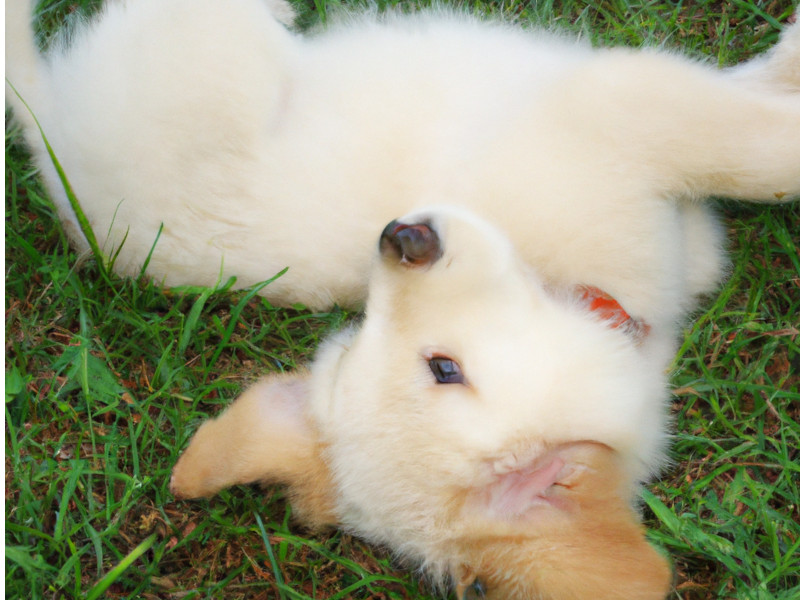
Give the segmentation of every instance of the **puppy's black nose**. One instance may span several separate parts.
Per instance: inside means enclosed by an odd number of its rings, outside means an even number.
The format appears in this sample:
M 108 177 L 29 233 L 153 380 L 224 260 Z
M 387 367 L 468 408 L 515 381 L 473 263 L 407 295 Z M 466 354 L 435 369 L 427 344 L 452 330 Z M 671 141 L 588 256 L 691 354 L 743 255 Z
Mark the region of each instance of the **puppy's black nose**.
M 399 261 L 402 265 L 415 267 L 432 264 L 442 256 L 442 250 L 439 238 L 435 230 L 426 222 L 414 224 L 403 224 L 393 220 L 386 227 L 380 237 L 379 248 L 382 255 L 385 259 Z

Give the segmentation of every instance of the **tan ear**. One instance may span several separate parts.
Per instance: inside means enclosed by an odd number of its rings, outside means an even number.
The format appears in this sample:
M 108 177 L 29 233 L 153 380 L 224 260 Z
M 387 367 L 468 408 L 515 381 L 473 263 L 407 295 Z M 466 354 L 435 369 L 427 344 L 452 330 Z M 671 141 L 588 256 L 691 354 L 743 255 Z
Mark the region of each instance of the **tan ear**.
M 179 498 L 208 497 L 229 486 L 260 481 L 288 484 L 295 511 L 301 519 L 315 526 L 335 523 L 332 485 L 330 475 L 322 454 L 318 433 L 308 419 L 306 412 L 310 383 L 308 373 L 264 378 L 246 391 L 220 416 L 203 424 L 198 430 L 173 470 L 170 486 L 172 493 Z
M 521 467 L 522 472 L 514 472 L 508 482 L 503 482 L 506 472 L 491 484 L 502 490 L 480 491 L 478 498 L 487 504 L 475 503 L 474 495 L 464 504 L 470 514 L 483 508 L 490 519 L 459 542 L 457 553 L 464 558 L 454 570 L 459 592 L 466 597 L 475 597 L 474 581 L 486 598 L 531 598 L 573 600 L 662 600 L 668 591 L 672 576 L 667 561 L 647 541 L 637 515 L 629 503 L 629 495 L 616 453 L 602 445 L 590 442 L 557 447 L 532 466 Z

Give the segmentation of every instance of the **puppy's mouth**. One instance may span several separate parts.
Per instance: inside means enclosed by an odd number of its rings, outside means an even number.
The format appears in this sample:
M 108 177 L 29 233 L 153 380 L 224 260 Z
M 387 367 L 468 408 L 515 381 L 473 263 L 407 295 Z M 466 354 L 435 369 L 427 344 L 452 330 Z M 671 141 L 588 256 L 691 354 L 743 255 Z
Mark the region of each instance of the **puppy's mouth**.
M 587 440 L 562 443 L 554 445 L 537 443 L 519 447 L 498 457 L 489 458 L 483 462 L 485 479 L 469 490 L 463 509 L 465 518 L 473 524 L 469 535 L 463 538 L 468 548 L 476 547 L 475 540 L 493 539 L 501 545 L 513 540 L 525 539 L 547 546 L 565 530 L 580 528 L 586 519 L 587 509 L 598 498 L 604 499 L 613 498 L 612 506 L 620 507 L 621 512 L 630 511 L 625 494 L 618 456 L 614 450 L 602 443 Z M 497 579 L 497 573 L 486 569 L 473 555 L 452 570 L 459 600 L 474 600 L 499 597 L 495 586 L 505 587 Z
M 569 461 L 558 452 L 547 452 L 535 460 L 519 459 L 515 460 L 501 459 L 492 463 L 491 469 L 494 473 L 492 481 L 481 490 L 479 502 L 487 509 L 486 516 L 508 522 L 518 519 L 524 519 L 533 509 L 550 507 L 564 510 L 568 508 L 568 501 L 559 493 L 561 489 L 569 489 L 572 482 L 588 467 Z
M 554 445 L 538 443 L 523 445 L 482 461 L 480 480 L 471 484 L 466 492 L 462 509 L 471 520 L 475 518 L 486 523 L 503 524 L 499 529 L 491 527 L 495 531 L 515 530 L 519 527 L 532 526 L 542 520 L 551 520 L 556 513 L 569 514 L 577 509 L 578 496 L 589 494 L 587 486 L 615 493 L 621 482 L 617 455 L 611 448 L 600 442 L 586 440 L 562 443 Z M 600 484 L 590 484 L 599 478 Z

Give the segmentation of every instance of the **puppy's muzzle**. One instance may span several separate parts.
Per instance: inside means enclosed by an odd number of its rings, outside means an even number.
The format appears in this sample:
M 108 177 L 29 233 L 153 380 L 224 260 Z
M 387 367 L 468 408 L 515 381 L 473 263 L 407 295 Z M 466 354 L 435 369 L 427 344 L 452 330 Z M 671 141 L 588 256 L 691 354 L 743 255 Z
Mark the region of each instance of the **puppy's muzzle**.
M 380 254 L 387 260 L 399 262 L 402 266 L 413 267 L 418 267 L 430 265 L 437 261 L 443 254 L 440 238 L 428 221 L 415 224 L 404 224 L 397 221 L 391 221 L 382 232 L 379 243 Z

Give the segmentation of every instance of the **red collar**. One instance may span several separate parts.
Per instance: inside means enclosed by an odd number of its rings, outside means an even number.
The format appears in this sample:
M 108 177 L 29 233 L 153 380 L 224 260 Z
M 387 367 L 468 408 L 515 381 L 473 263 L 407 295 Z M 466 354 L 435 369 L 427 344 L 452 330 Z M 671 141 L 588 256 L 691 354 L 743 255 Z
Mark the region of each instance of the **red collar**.
M 585 303 L 588 309 L 594 313 L 611 328 L 624 330 L 625 332 L 635 336 L 639 340 L 643 338 L 649 333 L 650 327 L 642 320 L 631 317 L 624 309 L 615 298 L 600 289 L 593 286 L 582 285 L 576 288 L 581 301 Z

